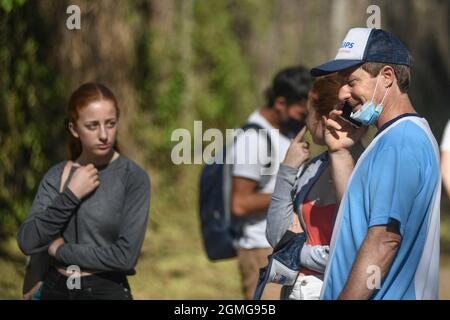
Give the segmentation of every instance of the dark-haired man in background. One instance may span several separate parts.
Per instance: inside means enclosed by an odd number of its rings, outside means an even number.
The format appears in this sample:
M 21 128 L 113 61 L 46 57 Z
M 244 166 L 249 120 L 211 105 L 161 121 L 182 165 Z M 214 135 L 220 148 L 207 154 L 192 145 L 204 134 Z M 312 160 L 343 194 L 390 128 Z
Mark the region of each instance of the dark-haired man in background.
M 268 141 L 264 136 L 254 131 L 248 131 L 238 136 L 235 146 L 236 160 L 233 169 L 232 202 L 232 211 L 243 223 L 243 231 L 238 243 L 238 255 L 243 291 L 245 299 L 252 299 L 258 279 L 259 269 L 267 265 L 267 256 L 272 253 L 272 249 L 266 238 L 266 216 L 274 186 L 279 164 L 283 159 L 292 139 L 303 126 L 307 111 L 306 103 L 308 92 L 312 84 L 313 78 L 307 68 L 299 66 L 284 69 L 275 75 L 271 88 L 267 89 L 265 106 L 251 114 L 246 122 L 256 124 L 268 131 L 271 143 L 271 152 L 268 152 Z M 280 299 L 280 286 L 269 283 L 262 297 L 264 299 Z M 274 170 L 266 175 L 264 164 L 269 163 Z

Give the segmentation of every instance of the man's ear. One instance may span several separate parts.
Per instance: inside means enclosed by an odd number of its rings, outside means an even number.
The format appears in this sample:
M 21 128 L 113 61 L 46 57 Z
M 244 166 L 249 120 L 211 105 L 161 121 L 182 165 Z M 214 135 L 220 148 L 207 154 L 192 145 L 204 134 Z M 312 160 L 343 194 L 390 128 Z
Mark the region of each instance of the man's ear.
M 79 134 L 78 134 L 76 125 L 71 121 L 68 124 L 68 128 L 73 137 L 77 138 L 77 139 L 79 138 Z
M 275 99 L 274 106 L 275 110 L 282 112 L 286 109 L 286 99 L 283 97 L 278 97 Z
M 396 78 L 394 69 L 390 66 L 384 66 L 381 71 L 380 74 L 384 79 L 384 80 L 383 84 L 385 88 L 391 87 L 393 83 Z

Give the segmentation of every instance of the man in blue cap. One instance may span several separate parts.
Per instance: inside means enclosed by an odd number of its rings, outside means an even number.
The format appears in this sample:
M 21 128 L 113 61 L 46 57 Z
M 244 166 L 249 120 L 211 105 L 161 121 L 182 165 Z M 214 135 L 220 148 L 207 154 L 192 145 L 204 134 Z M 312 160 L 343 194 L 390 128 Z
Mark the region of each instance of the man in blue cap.
M 415 112 L 407 93 L 410 80 L 411 59 L 408 50 L 393 34 L 380 29 L 354 28 L 348 32 L 335 59 L 310 70 L 313 76 L 319 76 L 337 72 L 343 81 L 339 94 L 339 100 L 351 109 L 350 119 L 343 121 L 343 110 L 333 110 L 325 121 L 326 127 L 325 138 L 329 149 L 334 180 L 340 205 L 336 218 L 330 250 L 329 263 L 326 270 L 322 292 L 322 299 L 438 299 L 439 287 L 439 245 L 440 193 L 441 189 L 438 146 L 426 120 Z M 375 125 L 378 130 L 377 135 L 356 163 L 348 151 L 369 125 Z M 349 124 L 349 120 L 361 124 L 359 128 Z

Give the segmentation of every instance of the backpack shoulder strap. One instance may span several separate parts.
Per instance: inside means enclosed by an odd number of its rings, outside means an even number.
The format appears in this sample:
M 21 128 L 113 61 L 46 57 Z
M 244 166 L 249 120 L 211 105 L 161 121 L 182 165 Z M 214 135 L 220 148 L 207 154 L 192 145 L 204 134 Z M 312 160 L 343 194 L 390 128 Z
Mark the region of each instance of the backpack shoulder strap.
M 253 122 L 248 122 L 250 123 L 247 123 L 243 126 L 240 128 L 244 131 L 251 129 L 260 130 L 260 129 L 267 130 L 269 129 L 267 129 L 258 124 Z M 270 133 L 267 131 L 265 131 L 265 136 L 267 144 L 269 154 L 272 155 L 272 141 L 271 143 Z M 266 167 L 270 167 L 271 163 L 270 161 L 266 166 Z
M 61 176 L 60 193 L 62 193 L 64 188 L 64 186 L 69 176 L 71 168 L 73 164 L 71 160 L 68 160 L 63 170 L 62 176 Z
M 247 123 L 243 126 L 240 128 L 244 131 L 246 131 L 250 129 L 261 130 L 259 129 L 264 129 L 269 130 L 265 128 L 258 124 L 253 122 L 248 122 L 250 123 Z M 270 139 L 270 134 L 268 131 L 267 134 L 265 134 L 268 146 L 269 153 L 272 149 L 271 137 Z

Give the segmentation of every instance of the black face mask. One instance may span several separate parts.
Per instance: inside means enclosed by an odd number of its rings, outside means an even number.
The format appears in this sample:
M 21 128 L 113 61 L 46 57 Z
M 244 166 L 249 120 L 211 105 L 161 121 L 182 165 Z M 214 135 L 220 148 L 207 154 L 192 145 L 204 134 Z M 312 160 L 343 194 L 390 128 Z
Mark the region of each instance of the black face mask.
M 304 121 L 297 120 L 289 117 L 289 119 L 281 123 L 280 130 L 281 133 L 291 139 L 293 139 L 298 133 L 305 125 Z

